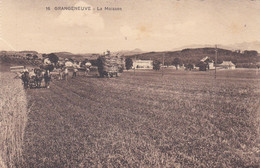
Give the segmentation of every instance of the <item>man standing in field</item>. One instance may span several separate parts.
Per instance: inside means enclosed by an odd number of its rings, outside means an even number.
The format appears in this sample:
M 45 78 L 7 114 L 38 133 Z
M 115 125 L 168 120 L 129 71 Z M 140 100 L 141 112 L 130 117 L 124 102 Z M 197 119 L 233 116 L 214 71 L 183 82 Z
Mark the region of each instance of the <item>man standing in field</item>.
M 89 71 L 90 71 L 90 68 L 92 64 L 88 61 L 89 62 L 86 62 L 84 66 L 85 66 L 85 76 L 87 76 Z
M 29 77 L 31 78 L 36 76 L 35 71 L 34 73 L 34 69 L 31 69 L 29 73 Z
M 45 74 L 44 75 L 45 86 L 46 88 L 50 88 L 50 82 L 51 78 L 49 70 L 46 70 Z
M 61 67 L 58 71 L 59 73 L 59 80 L 62 80 L 63 78 L 63 69 Z
M 76 66 L 74 66 L 73 69 L 73 74 L 72 78 L 75 77 L 76 77 L 76 75 L 77 71 L 78 71 Z
M 64 71 L 64 75 L 66 82 L 68 78 L 68 69 L 69 68 L 65 67 Z

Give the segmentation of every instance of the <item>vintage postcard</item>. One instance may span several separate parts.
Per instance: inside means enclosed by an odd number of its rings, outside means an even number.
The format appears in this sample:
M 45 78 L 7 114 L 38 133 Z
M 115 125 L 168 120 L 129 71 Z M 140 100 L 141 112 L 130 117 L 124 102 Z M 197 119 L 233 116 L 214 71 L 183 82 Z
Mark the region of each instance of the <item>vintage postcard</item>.
M 187 168 L 237 167 L 258 168 L 260 164 L 260 15 L 260 0 L 254 0 L 48 0 L 0 0 L 0 158 L 0 168 L 19 167 L 23 168 L 32 167 L 63 167 L 79 168 L 100 167 L 141 167 L 162 168 L 166 167 Z

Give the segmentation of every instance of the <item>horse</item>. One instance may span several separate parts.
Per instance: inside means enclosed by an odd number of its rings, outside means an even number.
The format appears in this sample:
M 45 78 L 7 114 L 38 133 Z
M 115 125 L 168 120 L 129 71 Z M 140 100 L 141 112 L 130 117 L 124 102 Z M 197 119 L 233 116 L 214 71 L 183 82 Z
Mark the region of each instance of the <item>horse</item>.
M 36 87 L 39 87 L 37 88 L 41 87 L 41 84 L 43 79 L 42 70 L 40 69 L 34 69 L 34 73 L 37 75 L 35 77 Z
M 29 76 L 29 72 L 23 72 L 21 78 L 23 82 L 24 88 L 27 89 L 29 85 L 30 77 Z

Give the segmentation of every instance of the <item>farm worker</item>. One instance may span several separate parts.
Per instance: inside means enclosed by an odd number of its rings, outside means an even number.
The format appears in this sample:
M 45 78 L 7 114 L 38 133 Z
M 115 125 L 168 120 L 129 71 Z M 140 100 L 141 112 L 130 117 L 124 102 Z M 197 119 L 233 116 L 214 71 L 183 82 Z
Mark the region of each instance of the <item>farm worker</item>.
M 20 73 L 22 73 L 17 76 L 22 77 L 23 74 L 25 74 L 25 72 L 29 73 L 28 69 L 27 69 L 25 65 L 24 68 Z
M 73 69 L 73 76 L 71 77 L 76 77 L 76 75 L 77 71 L 78 71 L 76 66 L 74 66 Z
M 51 78 L 49 70 L 46 70 L 45 75 L 44 73 L 45 86 L 46 88 L 50 88 L 50 85 L 49 87 Z
M 62 76 L 63 73 L 61 68 L 58 70 L 59 74 L 59 80 L 62 80 L 63 77 Z
M 90 70 L 90 68 L 92 64 L 90 62 L 86 62 L 85 65 L 85 75 L 88 75 L 88 73 Z
M 68 78 L 68 69 L 69 68 L 65 67 L 64 71 L 64 75 L 66 82 Z
M 36 76 L 36 75 L 33 69 L 29 72 L 29 77 L 32 78 L 30 77 Z

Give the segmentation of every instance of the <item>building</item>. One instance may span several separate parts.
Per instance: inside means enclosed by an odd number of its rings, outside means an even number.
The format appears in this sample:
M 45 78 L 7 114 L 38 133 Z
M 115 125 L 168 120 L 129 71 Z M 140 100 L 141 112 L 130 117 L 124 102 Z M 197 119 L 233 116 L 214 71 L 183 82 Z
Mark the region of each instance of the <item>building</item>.
M 203 71 L 215 69 L 214 62 L 213 60 L 206 56 L 207 57 L 202 58 L 199 63 L 199 64 L 196 65 L 198 66 L 200 71 Z
M 151 60 L 133 60 L 133 68 L 136 69 L 153 69 L 153 61 Z
M 223 61 L 223 63 L 218 65 L 220 68 L 227 69 L 235 69 L 236 68 L 235 65 L 236 64 L 234 64 L 230 61 Z

